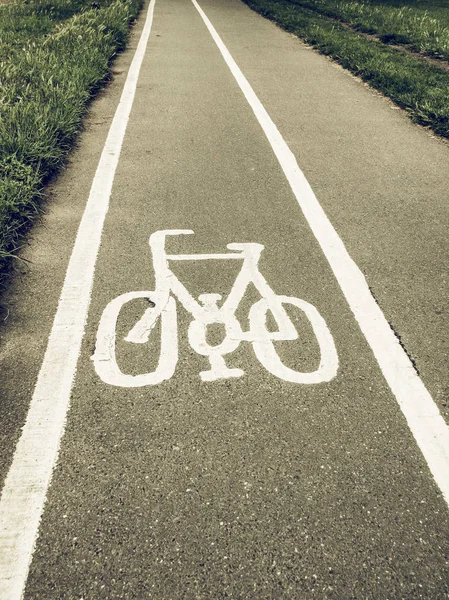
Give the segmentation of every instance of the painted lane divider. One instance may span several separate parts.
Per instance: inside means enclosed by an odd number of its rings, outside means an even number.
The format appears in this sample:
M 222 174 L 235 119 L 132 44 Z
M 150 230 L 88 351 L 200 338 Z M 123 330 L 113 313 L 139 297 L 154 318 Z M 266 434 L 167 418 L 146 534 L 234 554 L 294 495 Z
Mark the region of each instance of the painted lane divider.
M 344 245 L 315 196 L 313 191 L 298 165 L 295 157 L 210 21 L 196 0 L 192 0 L 224 59 L 260 124 L 271 146 L 309 225 L 325 255 L 362 332 L 371 348 L 383 374 L 400 407 L 436 482 L 449 505 L 449 429 L 431 396 L 418 375 L 406 353 L 400 345 L 383 314 L 373 297 L 363 274 L 349 255 Z
M 0 502 L 0 600 L 19 600 L 23 594 L 46 495 L 58 453 L 60 440 L 62 436 L 88 311 L 96 261 L 113 182 L 130 113 L 133 103 L 137 82 L 152 26 L 155 0 L 151 0 L 142 33 L 100 159 L 74 245 L 44 358 L 31 402 L 29 412 L 5 482 Z
M 276 295 L 258 269 L 259 258 L 264 247 L 256 243 L 232 243 L 227 246 L 232 252 L 225 254 L 167 255 L 165 249 L 166 236 L 193 234 L 192 230 L 166 230 L 153 233 L 149 241 L 152 250 L 156 287 L 155 291 L 128 292 L 111 301 L 103 312 L 97 334 L 95 353 L 92 358 L 98 375 L 106 383 L 122 387 L 138 387 L 158 384 L 171 378 L 174 373 L 178 359 L 177 321 L 175 297 L 193 317 L 188 330 L 189 344 L 197 353 L 208 357 L 211 370 L 200 372 L 203 382 L 245 375 L 243 369 L 227 367 L 223 356 L 234 352 L 242 341 L 250 342 L 259 361 L 270 373 L 286 381 L 301 384 L 310 384 L 326 382 L 334 378 L 338 369 L 338 357 L 333 338 L 324 320 L 314 306 L 298 298 Z M 140 344 L 147 342 L 158 320 L 161 319 L 161 351 L 157 368 L 153 372 L 136 375 L 123 374 L 118 365 L 115 352 L 117 319 L 123 306 L 137 298 L 146 298 L 151 304 L 124 339 L 129 342 Z M 169 261 L 237 260 L 243 261 L 242 267 L 228 296 L 219 309 L 217 302 L 222 299 L 220 294 L 200 294 L 198 303 L 170 269 Z M 298 372 L 283 364 L 275 349 L 273 341 L 297 340 L 298 334 L 284 308 L 283 304 L 290 304 L 300 309 L 308 319 L 320 347 L 320 363 L 314 372 Z M 235 314 L 250 284 L 254 286 L 262 297 L 249 310 L 249 330 L 244 332 Z M 213 346 L 207 343 L 207 327 L 215 323 L 224 325 L 226 334 L 222 342 Z M 266 324 L 268 310 L 273 316 L 278 326 L 278 331 L 268 331 Z

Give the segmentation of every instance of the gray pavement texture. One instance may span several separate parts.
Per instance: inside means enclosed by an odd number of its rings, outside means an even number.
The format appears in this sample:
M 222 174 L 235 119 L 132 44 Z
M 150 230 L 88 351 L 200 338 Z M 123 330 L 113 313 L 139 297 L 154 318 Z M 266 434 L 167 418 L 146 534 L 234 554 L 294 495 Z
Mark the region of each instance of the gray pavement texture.
M 98 260 L 91 305 L 60 456 L 49 492 L 25 594 L 25 600 L 154 598 L 162 600 L 188 598 L 448 598 L 449 512 L 407 425 L 256 120 L 190 0 L 157 0 L 153 26 L 115 181 Z M 415 361 L 421 377 L 446 417 L 449 384 L 447 319 L 448 299 L 449 149 L 368 88 L 236 0 L 204 0 L 200 3 L 296 156 L 323 207 L 357 264 L 361 267 L 380 306 Z M 257 242 L 265 245 L 259 268 L 276 293 L 303 298 L 318 308 L 333 334 L 340 359 L 339 375 L 329 383 L 308 386 L 289 383 L 271 376 L 257 361 L 249 344 L 242 344 L 226 361 L 245 370 L 244 377 L 204 383 L 198 373 L 208 365 L 186 342 L 190 314 L 178 308 L 180 359 L 174 377 L 158 386 L 130 389 L 106 385 L 96 375 L 91 362 L 99 319 L 107 303 L 124 292 L 155 288 L 148 237 L 159 229 L 193 229 L 196 235 L 171 239 L 167 244 L 170 253 L 225 252 L 229 242 Z M 36 379 L 80 217 L 142 25 L 142 18 L 135 28 L 129 49 L 117 60 L 115 80 L 93 105 L 78 146 L 65 173 L 53 184 L 46 214 L 24 254 L 32 261 L 17 277 L 7 296 L 11 313 L 1 329 L 1 478 L 6 476 Z M 175 272 L 194 296 L 204 292 L 230 293 L 238 267 L 210 262 L 178 265 Z M 292 364 L 300 352 L 302 370 L 313 369 L 319 353 L 307 322 L 293 309 L 290 313 L 303 341 L 279 343 L 284 362 Z M 142 370 L 158 353 L 157 343 L 137 351 L 119 344 L 118 353 L 124 371 Z M 123 334 L 143 309 L 137 300 L 122 317 Z M 251 291 L 241 310 L 243 315 L 258 297 Z

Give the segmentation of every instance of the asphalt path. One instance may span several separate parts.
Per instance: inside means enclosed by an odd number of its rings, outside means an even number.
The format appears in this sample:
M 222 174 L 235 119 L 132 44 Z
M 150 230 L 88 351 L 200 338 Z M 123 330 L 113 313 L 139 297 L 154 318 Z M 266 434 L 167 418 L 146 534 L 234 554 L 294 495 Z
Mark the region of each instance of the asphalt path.
M 408 400 L 432 398 L 447 422 L 448 368 L 448 148 L 363 84 L 235 0 L 202 0 L 200 5 L 288 145 L 349 254 L 366 278 L 371 301 L 354 308 L 351 294 L 359 289 L 357 273 L 345 279 L 346 259 L 326 227 L 320 240 L 320 212 L 303 213 L 279 157 L 289 158 L 280 145 L 275 150 L 192 0 L 155 0 L 153 21 L 117 166 L 99 250 L 83 336 L 67 414 L 61 409 L 59 433 L 34 436 L 23 479 L 39 468 L 47 449 L 65 428 L 31 560 L 35 531 L 29 527 L 30 548 L 24 572 L 1 573 L 1 600 L 23 597 L 27 600 L 121 598 L 448 598 L 449 513 L 444 479 L 449 458 L 435 436 L 433 409 L 410 421 Z M 1 481 L 16 468 L 13 458 L 40 370 L 79 225 L 115 111 L 145 22 L 147 6 L 134 30 L 128 50 L 115 62 L 115 80 L 94 104 L 70 166 L 52 187 L 47 213 L 23 256 L 32 262 L 22 267 L 6 297 L 9 312 L 1 330 Z M 232 310 L 214 313 L 239 286 L 237 277 L 244 260 L 224 256 L 246 252 L 252 283 L 234 313 L 244 331 L 251 329 L 253 338 L 241 341 Z M 194 320 L 187 304 L 162 290 L 178 280 L 195 300 L 202 294 L 208 308 L 209 321 Z M 265 324 L 264 301 L 279 311 L 279 298 L 300 337 L 281 341 L 269 339 L 280 324 L 269 310 Z M 48 398 L 61 396 L 57 381 L 71 382 L 71 375 L 61 375 L 66 354 L 62 348 L 44 379 Z M 17 539 L 0 534 L 2 566 L 17 552 Z M 194 231 L 165 237 L 172 274 L 164 273 L 160 231 Z M 139 321 L 150 341 L 140 344 L 122 341 Z M 124 297 L 116 328 L 110 301 L 130 292 L 143 292 Z M 96 225 L 83 241 L 86 274 Z M 380 322 L 370 325 L 370 315 L 380 307 L 395 347 Z M 207 358 L 220 343 L 235 345 L 228 354 Z M 85 299 L 72 290 L 70 306 L 81 307 Z M 68 319 L 57 327 L 64 332 L 73 326 Z M 395 351 L 406 360 L 396 368 Z M 376 347 L 376 331 L 387 345 Z

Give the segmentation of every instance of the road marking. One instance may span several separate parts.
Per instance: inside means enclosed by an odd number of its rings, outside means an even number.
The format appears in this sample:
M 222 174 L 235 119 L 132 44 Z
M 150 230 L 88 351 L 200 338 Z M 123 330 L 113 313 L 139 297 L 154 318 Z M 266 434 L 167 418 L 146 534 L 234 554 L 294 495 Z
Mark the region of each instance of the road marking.
M 227 254 L 209 254 L 167 255 L 165 249 L 166 237 L 194 233 L 190 230 L 165 230 L 152 233 L 149 242 L 153 255 L 153 265 L 156 283 L 156 290 L 125 293 L 111 301 L 103 312 L 97 333 L 95 353 L 92 358 L 98 375 L 106 383 L 122 387 L 138 387 L 158 384 L 171 378 L 175 371 L 178 358 L 177 317 L 174 296 L 193 317 L 188 330 L 188 338 L 191 348 L 199 354 L 208 357 L 211 369 L 200 373 L 201 380 L 208 382 L 245 375 L 241 368 L 228 368 L 223 357 L 235 351 L 242 341 L 250 342 L 259 361 L 270 373 L 286 381 L 299 384 L 315 384 L 329 381 L 336 376 L 338 369 L 338 357 L 333 338 L 324 320 L 315 307 L 299 298 L 276 295 L 260 272 L 258 267 L 263 245 L 255 243 L 230 243 L 227 248 L 234 251 Z M 127 342 L 138 344 L 147 343 L 159 317 L 161 321 L 161 352 L 157 367 L 153 372 L 136 375 L 124 374 L 118 366 L 116 356 L 116 331 L 118 317 L 123 306 L 136 298 L 145 298 L 150 301 L 150 305 L 125 338 Z M 169 261 L 185 261 L 192 261 L 241 259 L 242 267 L 226 300 L 218 307 L 222 295 L 213 293 L 201 294 L 196 300 L 170 269 Z M 277 354 L 273 341 L 297 340 L 299 335 L 284 308 L 283 304 L 290 304 L 300 309 L 309 320 L 320 349 L 320 363 L 314 372 L 298 372 L 284 365 Z M 253 304 L 249 312 L 249 331 L 243 331 L 235 313 L 250 284 L 260 293 L 261 299 Z M 220 324 L 224 326 L 226 334 L 220 344 L 212 346 L 207 341 L 207 328 L 213 324 Z M 268 331 L 265 320 L 269 310 L 277 324 L 277 331 Z
M 110 195 L 140 71 L 152 25 L 155 0 L 151 0 L 145 23 L 97 169 L 79 228 L 70 260 L 46 351 L 21 437 L 17 445 L 11 466 L 6 479 L 0 502 L 0 599 L 5 600 L 19 600 L 23 594 L 46 495 L 58 453 L 60 440 L 62 436 L 87 316 L 96 261 L 105 217 L 108 210 Z
M 195 6 L 261 126 L 273 150 L 309 225 L 330 265 L 348 303 L 372 351 L 389 386 L 396 398 L 411 431 L 429 466 L 430 470 L 446 501 L 449 505 L 449 429 L 432 398 L 417 374 L 409 358 L 400 345 L 383 314 L 373 297 L 363 274 L 349 255 L 343 243 L 321 207 L 290 149 L 208 18 L 196 0 L 191 0 Z

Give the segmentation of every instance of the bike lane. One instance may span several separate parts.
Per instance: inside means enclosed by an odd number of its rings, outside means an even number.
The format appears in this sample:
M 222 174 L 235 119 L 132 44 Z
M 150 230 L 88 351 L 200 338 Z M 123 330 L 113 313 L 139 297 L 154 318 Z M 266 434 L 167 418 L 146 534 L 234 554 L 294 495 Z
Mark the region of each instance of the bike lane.
M 449 245 L 447 235 L 449 219 L 449 197 L 448 144 L 424 128 L 414 125 L 404 111 L 333 62 L 313 51 L 294 36 L 279 31 L 276 25 L 265 19 L 255 19 L 253 11 L 242 9 L 238 0 L 228 3 L 228 11 L 223 11 L 220 1 L 206 0 L 202 5 L 217 28 L 220 35 L 289 145 L 331 222 L 344 242 L 350 255 L 365 274 L 371 290 L 387 319 L 399 336 L 447 422 L 449 418 L 448 406 L 449 372 L 446 367 L 449 344 L 447 317 L 449 305 Z M 249 27 L 252 31 L 251 39 L 246 35 Z M 285 81 L 295 82 L 285 86 Z
M 324 257 L 261 130 L 193 5 L 179 0 L 161 0 L 156 4 L 154 23 L 117 172 L 99 254 L 90 310 L 60 456 L 50 489 L 25 598 L 134 598 L 309 597 L 443 597 L 447 592 L 447 510 L 423 458 Z M 243 377 L 202 382 L 199 373 L 207 368 L 207 360 L 192 350 L 187 340 L 191 316 L 178 305 L 179 360 L 173 377 L 159 385 L 129 389 L 103 384 L 92 366 L 96 332 L 103 310 L 110 301 L 125 292 L 156 289 L 148 236 L 165 229 L 192 229 L 195 235 L 168 238 L 167 251 L 172 254 L 225 254 L 227 243 L 248 242 L 263 244 L 259 269 L 275 293 L 304 299 L 319 310 L 334 337 L 339 359 L 338 375 L 330 382 L 303 386 L 274 377 L 262 367 L 247 341 L 225 359 L 228 366 L 243 369 Z M 206 292 L 228 295 L 240 267 L 235 260 L 176 263 L 172 270 L 194 297 Z M 310 325 L 297 309 L 287 309 L 301 338 L 275 345 L 283 361 L 298 370 L 313 371 L 320 357 Z M 138 374 L 156 367 L 160 348 L 154 338 L 148 345 L 117 344 L 122 371 Z M 149 305 L 138 299 L 125 309 L 117 331 L 123 339 Z M 244 322 L 258 295 L 250 289 L 236 315 Z M 224 331 L 214 326 L 207 339 L 216 343 Z M 215 5 L 216 13 L 231 16 L 229 5 Z

